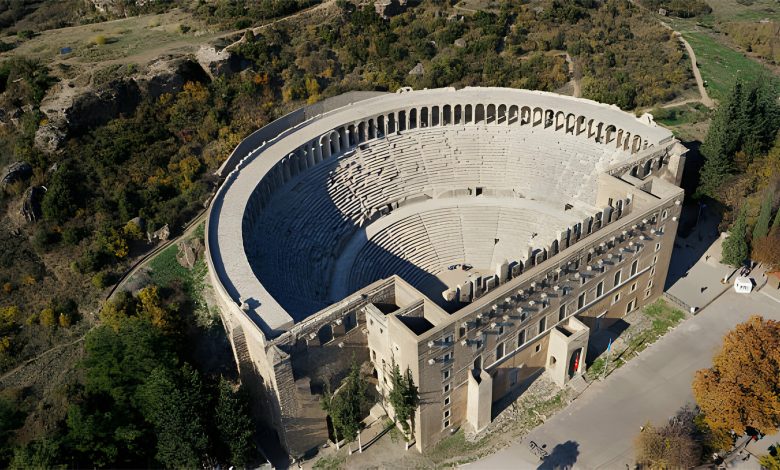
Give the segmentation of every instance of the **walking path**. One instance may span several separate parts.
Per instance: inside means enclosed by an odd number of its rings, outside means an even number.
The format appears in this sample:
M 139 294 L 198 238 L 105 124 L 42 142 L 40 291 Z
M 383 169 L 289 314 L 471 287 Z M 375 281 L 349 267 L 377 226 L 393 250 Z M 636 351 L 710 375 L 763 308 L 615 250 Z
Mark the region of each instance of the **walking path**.
M 702 104 L 709 108 L 713 108 L 715 106 L 715 102 L 710 98 L 704 84 L 700 71 L 698 67 L 695 53 L 693 49 L 680 32 L 675 31 L 674 33 L 682 43 L 691 59 L 692 70 L 694 75 L 701 98 L 700 100 Z M 670 27 L 662 22 L 660 23 L 668 27 Z

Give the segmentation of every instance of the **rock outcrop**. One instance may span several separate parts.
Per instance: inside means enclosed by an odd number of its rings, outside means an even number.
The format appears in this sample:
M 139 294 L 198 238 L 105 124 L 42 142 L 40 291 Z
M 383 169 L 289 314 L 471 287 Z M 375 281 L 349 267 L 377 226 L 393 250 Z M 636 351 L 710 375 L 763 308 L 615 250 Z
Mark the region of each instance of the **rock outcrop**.
M 38 186 L 31 186 L 24 192 L 22 204 L 20 211 L 21 214 L 27 222 L 35 222 L 40 218 L 41 214 L 40 203 L 46 191 L 44 187 Z
M 59 149 L 67 137 L 106 123 L 122 114 L 131 114 L 144 97 L 155 98 L 165 93 L 179 92 L 187 81 L 208 81 L 209 77 L 198 63 L 188 58 L 166 58 L 157 59 L 142 71 L 132 76 L 114 79 L 96 86 L 90 84 L 80 85 L 73 81 L 62 81 L 50 88 L 40 105 L 40 110 L 46 117 L 46 124 L 39 127 L 35 137 L 35 146 L 44 151 L 53 152 Z
M 5 170 L 2 179 L 0 183 L 3 187 L 14 182 L 24 180 L 32 176 L 32 167 L 29 163 L 22 161 L 18 161 L 10 164 Z

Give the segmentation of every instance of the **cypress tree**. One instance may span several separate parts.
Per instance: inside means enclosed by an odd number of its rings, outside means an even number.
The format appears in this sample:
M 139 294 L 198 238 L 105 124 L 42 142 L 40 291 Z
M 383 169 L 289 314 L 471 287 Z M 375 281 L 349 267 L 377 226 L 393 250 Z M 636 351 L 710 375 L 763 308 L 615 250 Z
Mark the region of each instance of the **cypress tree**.
M 729 236 L 723 241 L 722 248 L 722 262 L 735 267 L 739 267 L 748 258 L 749 248 L 746 238 L 747 231 L 746 212 L 743 206 L 736 221 L 731 228 L 729 232 Z
M 771 227 L 772 230 L 779 229 L 780 229 L 780 209 L 778 209 Z
M 773 85 L 773 79 L 768 77 L 760 77 L 748 83 L 738 79 L 728 96 L 718 108 L 714 115 L 708 132 L 701 147 L 701 152 L 706 160 L 700 172 L 700 183 L 697 192 L 697 196 L 706 195 L 714 197 L 718 190 L 737 169 L 734 161 L 735 153 L 744 152 L 748 163 L 755 157 L 764 153 L 768 150 L 780 125 L 780 107 L 777 103 L 778 94 Z
M 767 190 L 765 197 L 762 202 L 761 209 L 753 231 L 753 240 L 765 237 L 769 234 L 769 229 L 771 218 L 773 196 L 774 196 L 772 191 Z

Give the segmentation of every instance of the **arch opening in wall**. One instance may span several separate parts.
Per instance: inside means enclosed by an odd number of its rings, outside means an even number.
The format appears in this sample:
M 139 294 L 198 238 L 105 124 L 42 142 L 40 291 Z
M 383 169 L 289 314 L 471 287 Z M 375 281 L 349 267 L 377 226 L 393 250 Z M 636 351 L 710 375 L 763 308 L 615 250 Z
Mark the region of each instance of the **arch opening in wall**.
M 469 123 L 473 123 L 473 107 L 470 103 L 465 106 L 465 119 L 464 123 L 469 124 Z
M 409 129 L 414 129 L 418 127 L 418 112 L 416 108 L 412 108 L 409 112 Z
M 430 126 L 429 116 L 430 114 L 429 109 L 428 107 L 424 107 L 420 109 L 420 128 L 425 128 Z
M 643 176 L 646 177 L 651 174 L 652 170 L 652 165 L 653 161 L 651 160 L 647 160 L 644 165 L 644 171 Z
M 508 112 L 508 124 L 514 124 L 518 122 L 520 116 L 519 115 L 519 108 L 517 105 L 513 105 L 509 107 Z
M 485 108 L 483 104 L 477 104 L 475 109 L 475 113 L 474 122 L 476 124 L 483 123 L 485 120 Z
M 554 125 L 554 112 L 551 110 L 545 110 L 544 114 L 545 116 L 544 128 L 548 128 Z
M 326 344 L 334 339 L 333 330 L 332 326 L 330 324 L 326 324 L 321 327 L 317 332 L 317 336 L 320 344 Z
M 438 126 L 442 123 L 440 122 L 441 112 L 439 106 L 433 106 L 432 109 L 431 113 L 430 120 L 432 126 Z
M 498 106 L 497 111 L 497 123 L 500 124 L 507 124 L 507 109 L 506 105 L 502 104 Z
M 496 106 L 493 104 L 489 104 L 486 109 L 486 115 L 485 120 L 486 124 L 488 124 L 495 123 L 497 115 L 496 114 Z
M 398 119 L 396 124 L 397 130 L 398 131 L 405 131 L 407 127 L 406 124 L 406 112 L 407 111 L 403 110 L 398 112 Z

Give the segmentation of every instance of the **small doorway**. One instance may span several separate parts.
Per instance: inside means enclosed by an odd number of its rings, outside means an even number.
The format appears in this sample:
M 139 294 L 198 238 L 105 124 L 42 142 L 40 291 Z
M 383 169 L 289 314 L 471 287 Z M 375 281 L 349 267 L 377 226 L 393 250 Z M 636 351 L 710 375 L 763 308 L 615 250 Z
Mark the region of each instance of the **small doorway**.
M 574 352 L 571 357 L 569 367 L 568 375 L 570 379 L 575 376 L 579 368 L 580 362 L 580 358 L 582 351 L 582 347 Z

